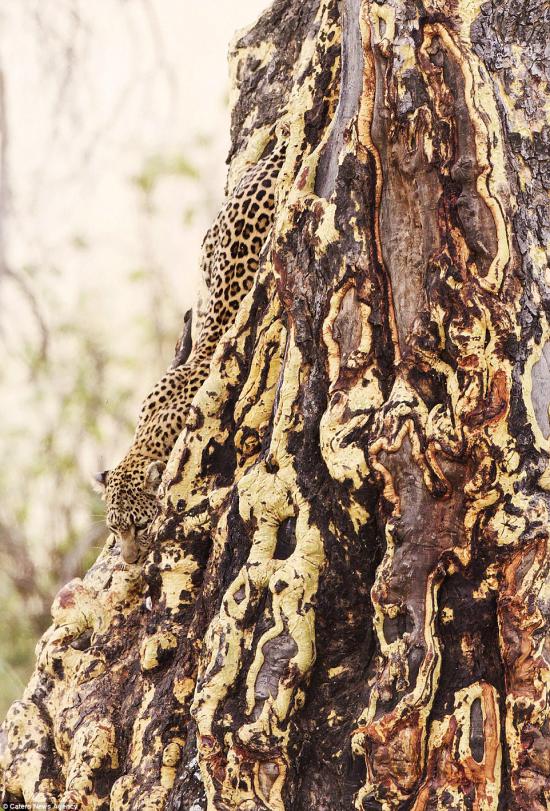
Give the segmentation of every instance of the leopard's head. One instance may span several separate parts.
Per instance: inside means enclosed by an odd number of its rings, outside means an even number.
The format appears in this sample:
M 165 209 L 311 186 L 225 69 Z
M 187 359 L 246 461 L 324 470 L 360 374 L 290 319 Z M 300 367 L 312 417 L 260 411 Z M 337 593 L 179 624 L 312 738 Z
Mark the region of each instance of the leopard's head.
M 117 536 L 120 542 L 122 556 L 127 563 L 132 564 L 137 562 L 146 548 L 149 527 L 157 512 L 157 501 L 156 496 L 165 464 L 161 461 L 155 461 L 134 452 L 129 454 L 114 468 L 96 475 L 95 480 L 106 504 L 106 523 L 109 530 Z

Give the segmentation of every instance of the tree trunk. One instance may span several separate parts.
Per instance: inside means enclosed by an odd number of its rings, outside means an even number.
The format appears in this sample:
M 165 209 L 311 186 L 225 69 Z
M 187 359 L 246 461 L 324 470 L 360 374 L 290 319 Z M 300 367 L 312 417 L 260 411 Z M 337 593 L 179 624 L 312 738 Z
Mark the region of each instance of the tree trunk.
M 185 428 L 174 447 L 163 482 L 153 548 L 143 566 L 125 566 L 112 540 L 83 580 L 70 582 L 55 599 L 52 626 L 39 644 L 36 670 L 22 700 L 12 707 L 2 733 L 6 797 L 39 804 L 62 798 L 60 808 L 159 810 L 321 811 L 458 809 L 544 811 L 550 804 L 548 509 L 550 437 L 550 279 L 546 265 L 549 122 L 544 116 L 550 25 L 547 6 L 534 0 L 482 4 L 477 0 L 277 0 L 256 25 L 238 39 L 232 52 L 233 114 L 228 192 L 258 153 L 258 144 L 274 129 L 288 144 L 274 221 L 255 284 L 215 353 L 209 377 L 196 396 Z

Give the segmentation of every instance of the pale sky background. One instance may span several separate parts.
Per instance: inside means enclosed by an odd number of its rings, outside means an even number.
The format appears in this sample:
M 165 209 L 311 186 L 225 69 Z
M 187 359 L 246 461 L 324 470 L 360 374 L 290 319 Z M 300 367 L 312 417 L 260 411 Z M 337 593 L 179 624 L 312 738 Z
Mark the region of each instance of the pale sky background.
M 72 4 L 63 0 L 8 0 L 2 8 L 2 54 L 8 103 L 10 181 L 15 219 L 8 233 L 9 256 L 14 265 L 55 262 L 62 269 L 67 296 L 86 283 L 92 294 L 98 285 L 108 284 L 113 293 L 105 303 L 107 318 L 120 317 L 118 298 L 124 285 L 123 270 L 143 261 L 138 200 L 127 182 L 148 155 L 180 151 L 199 134 L 214 139 L 207 153 L 208 193 L 219 203 L 225 174 L 224 160 L 228 144 L 228 111 L 223 102 L 227 91 L 227 48 L 236 30 L 253 22 L 268 2 L 261 0 L 98 0 Z M 198 253 L 208 217 L 199 220 L 193 229 L 181 229 L 181 210 L 195 202 L 197 190 L 190 187 L 188 199 L 182 199 L 181 183 L 175 189 L 162 189 L 162 212 L 153 243 L 155 258 L 173 275 L 182 303 L 187 303 L 194 285 Z M 93 250 L 83 254 L 71 246 L 75 238 L 84 237 Z M 68 7 L 78 8 L 79 23 L 66 12 Z M 65 86 L 60 86 L 60 75 L 67 74 Z
M 0 285 L 2 361 L 0 368 L 0 452 L 15 462 L 0 473 L 4 506 L 11 507 L 19 498 L 36 507 L 25 528 L 39 548 L 41 537 L 55 537 L 57 529 L 44 523 L 53 485 L 42 476 L 29 496 L 23 490 L 29 481 L 25 471 L 34 462 L 47 463 L 47 450 L 40 446 L 40 433 L 50 419 L 60 442 L 64 427 L 55 423 L 59 400 L 65 392 L 71 397 L 74 344 L 59 339 L 60 325 L 71 318 L 87 326 L 108 355 L 140 356 L 139 318 L 150 313 L 150 290 L 129 281 L 145 264 L 158 270 L 159 296 L 164 298 L 170 331 L 178 328 L 183 311 L 194 301 L 201 241 L 223 197 L 229 129 L 227 50 L 236 30 L 249 26 L 270 3 L 266 0 L 4 0 L 0 7 L 0 67 L 4 75 L 8 138 L 9 195 L 5 237 L 7 262 L 18 273 L 23 273 L 52 332 L 51 357 L 56 372 L 37 402 L 22 347 L 36 342 L 37 325 L 28 302 L 13 283 Z M 182 153 L 199 169 L 201 182 L 179 178 L 163 180 L 154 198 L 155 214 L 145 223 L 142 197 L 131 181 L 156 154 L 168 159 Z M 82 477 L 117 462 L 126 449 L 131 435 L 110 424 L 101 451 L 84 437 L 78 449 Z M 128 372 L 130 410 L 133 415 L 158 374 L 172 361 L 170 356 L 144 360 L 143 376 Z M 76 496 L 63 484 L 63 495 L 69 505 Z M 196 213 L 192 224 L 186 223 L 185 211 Z M 55 523 L 58 509 L 51 507 L 49 519 Z M 77 450 L 67 440 L 66 454 Z

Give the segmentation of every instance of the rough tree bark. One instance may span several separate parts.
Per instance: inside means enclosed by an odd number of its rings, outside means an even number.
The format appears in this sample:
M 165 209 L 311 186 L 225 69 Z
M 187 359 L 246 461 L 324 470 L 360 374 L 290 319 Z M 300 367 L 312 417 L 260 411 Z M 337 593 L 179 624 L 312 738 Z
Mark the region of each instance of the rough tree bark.
M 60 808 L 276 811 L 368 809 L 514 809 L 544 811 L 550 803 L 548 515 L 550 482 L 549 361 L 550 278 L 547 267 L 549 122 L 544 107 L 548 76 L 549 7 L 536 0 L 378 0 L 277 0 L 256 25 L 237 39 L 230 58 L 234 93 L 229 188 L 257 152 L 258 138 L 285 120 L 288 146 L 274 225 L 255 284 L 220 346 L 167 466 L 153 549 L 143 567 L 126 567 L 111 542 L 82 581 L 71 581 L 54 600 L 52 626 L 38 645 L 36 670 L 23 698 L 11 710 L 2 732 L 6 797 L 39 804 L 61 798 Z

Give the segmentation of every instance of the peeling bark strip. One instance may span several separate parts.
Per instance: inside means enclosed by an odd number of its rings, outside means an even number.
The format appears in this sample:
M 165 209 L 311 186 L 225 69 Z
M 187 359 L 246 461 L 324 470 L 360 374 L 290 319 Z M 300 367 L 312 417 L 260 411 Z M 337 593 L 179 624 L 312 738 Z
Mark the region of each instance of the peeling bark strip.
M 233 117 L 228 193 L 274 131 L 287 143 L 272 232 L 263 250 L 258 278 L 221 343 L 168 463 L 152 550 L 144 566 L 126 566 L 111 542 L 85 577 L 63 587 L 52 607 L 53 624 L 38 645 L 36 669 L 22 699 L 11 708 L 1 738 L 5 801 L 120 811 L 348 811 L 354 808 L 384 811 L 544 811 L 550 804 L 548 493 L 550 489 L 548 212 L 548 64 L 543 55 L 550 31 L 548 8 L 535 2 L 278 0 L 232 49 Z M 190 351 L 188 328 L 179 353 Z

